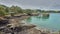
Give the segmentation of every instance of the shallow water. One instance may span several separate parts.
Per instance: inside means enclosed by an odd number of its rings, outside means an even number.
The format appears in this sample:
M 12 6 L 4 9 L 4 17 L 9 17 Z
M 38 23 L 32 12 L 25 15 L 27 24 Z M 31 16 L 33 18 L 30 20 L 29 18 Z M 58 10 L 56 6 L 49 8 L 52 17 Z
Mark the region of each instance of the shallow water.
M 26 22 L 37 25 L 39 27 L 47 28 L 53 30 L 57 30 L 55 31 L 60 30 L 60 13 L 50 13 L 48 17 L 44 17 L 36 16 L 31 16 L 30 18 L 26 19 Z

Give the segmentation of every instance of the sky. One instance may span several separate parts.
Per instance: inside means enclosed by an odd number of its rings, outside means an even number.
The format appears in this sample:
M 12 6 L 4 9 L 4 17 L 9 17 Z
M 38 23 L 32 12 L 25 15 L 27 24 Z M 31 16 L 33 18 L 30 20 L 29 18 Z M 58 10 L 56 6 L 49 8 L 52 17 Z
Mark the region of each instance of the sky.
M 0 0 L 0 4 L 2 4 L 8 6 L 16 5 L 22 7 L 20 8 L 29 9 L 40 9 L 51 10 L 49 9 L 54 10 L 52 9 L 56 10 L 60 10 L 60 0 Z

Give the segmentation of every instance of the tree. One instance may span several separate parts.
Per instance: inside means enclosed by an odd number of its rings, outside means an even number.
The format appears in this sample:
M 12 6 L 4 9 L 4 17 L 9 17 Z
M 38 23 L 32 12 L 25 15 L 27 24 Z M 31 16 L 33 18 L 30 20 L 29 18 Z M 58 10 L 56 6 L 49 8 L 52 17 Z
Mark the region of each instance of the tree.
M 27 9 L 26 8 L 25 13 L 30 14 L 32 13 L 32 10 L 31 9 Z
M 17 6 L 13 6 L 11 7 L 10 8 L 10 12 L 19 13 L 23 13 L 21 8 Z
M 5 9 L 6 11 L 6 6 L 2 5 L 0 5 L 0 16 L 5 16 L 6 12 Z

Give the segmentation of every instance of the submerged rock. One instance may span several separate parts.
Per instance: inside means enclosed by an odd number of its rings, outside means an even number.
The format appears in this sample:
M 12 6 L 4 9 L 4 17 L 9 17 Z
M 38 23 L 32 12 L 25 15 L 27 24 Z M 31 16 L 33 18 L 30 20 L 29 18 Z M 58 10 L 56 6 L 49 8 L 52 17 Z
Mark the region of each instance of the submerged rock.
M 49 17 L 49 13 L 43 13 L 43 15 L 42 13 L 43 17 Z

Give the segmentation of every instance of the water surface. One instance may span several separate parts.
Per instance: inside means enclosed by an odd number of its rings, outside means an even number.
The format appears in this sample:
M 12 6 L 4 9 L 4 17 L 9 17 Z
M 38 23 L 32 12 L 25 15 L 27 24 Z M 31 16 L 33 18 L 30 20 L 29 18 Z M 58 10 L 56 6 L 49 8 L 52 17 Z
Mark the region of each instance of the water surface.
M 54 30 L 60 30 L 60 13 L 50 13 L 48 17 L 44 17 L 36 16 L 31 16 L 30 18 L 26 19 L 26 22 L 37 25 L 39 27 L 48 28 Z

